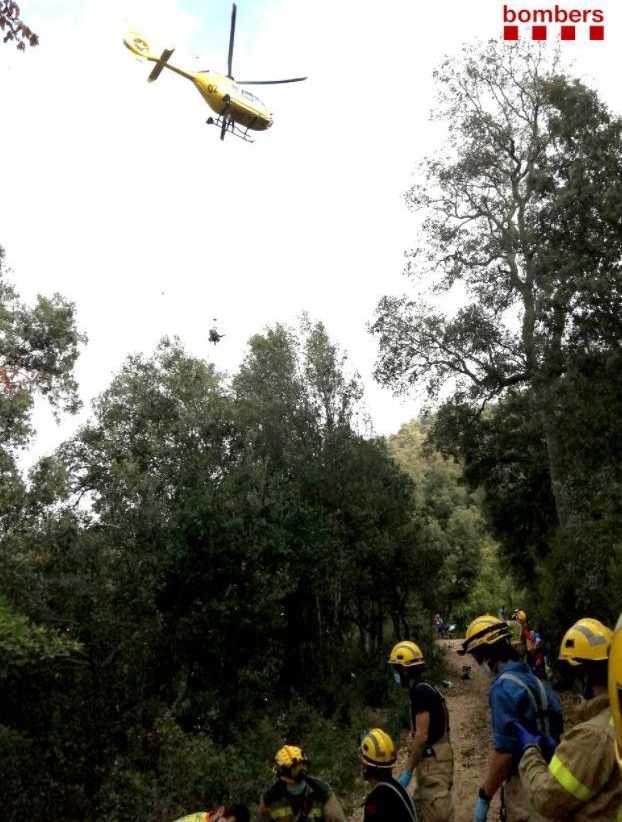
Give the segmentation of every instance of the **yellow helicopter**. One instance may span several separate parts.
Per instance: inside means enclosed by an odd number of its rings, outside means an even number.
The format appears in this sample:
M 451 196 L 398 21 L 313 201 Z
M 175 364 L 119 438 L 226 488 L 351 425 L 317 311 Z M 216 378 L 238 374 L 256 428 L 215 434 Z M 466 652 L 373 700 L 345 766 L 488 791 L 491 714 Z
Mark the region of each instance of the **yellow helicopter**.
M 298 82 L 308 79 L 301 77 L 279 80 L 256 81 L 235 81 L 232 75 L 232 61 L 237 9 L 235 2 L 232 7 L 228 59 L 228 70 L 226 75 L 207 70 L 194 73 L 180 69 L 168 62 L 174 51 L 173 47 L 163 50 L 160 55 L 153 53 L 144 37 L 136 31 L 129 31 L 124 40 L 125 46 L 140 59 L 156 63 L 148 77 L 148 82 L 153 82 L 158 78 L 164 67 L 192 81 L 204 99 L 217 116 L 208 118 L 206 123 L 220 127 L 220 136 L 223 140 L 227 131 L 249 142 L 254 142 L 248 134 L 249 130 L 264 131 L 273 125 L 272 115 L 261 100 L 241 86 L 250 85 L 264 85 Z

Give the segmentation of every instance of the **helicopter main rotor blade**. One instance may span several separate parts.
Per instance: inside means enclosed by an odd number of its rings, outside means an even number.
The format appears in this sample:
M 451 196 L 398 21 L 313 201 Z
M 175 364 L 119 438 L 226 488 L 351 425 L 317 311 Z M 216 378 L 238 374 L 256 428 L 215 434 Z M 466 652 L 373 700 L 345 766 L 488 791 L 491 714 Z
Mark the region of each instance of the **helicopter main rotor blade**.
M 232 58 L 234 42 L 235 29 L 237 8 L 235 3 L 233 3 L 232 8 L 230 34 L 228 57 L 228 77 L 232 79 Z
M 257 85 L 276 84 L 280 84 L 298 82 L 303 81 L 307 79 L 307 77 L 299 77 L 297 78 L 293 78 L 280 80 L 258 81 L 242 81 L 236 80 L 237 85 Z

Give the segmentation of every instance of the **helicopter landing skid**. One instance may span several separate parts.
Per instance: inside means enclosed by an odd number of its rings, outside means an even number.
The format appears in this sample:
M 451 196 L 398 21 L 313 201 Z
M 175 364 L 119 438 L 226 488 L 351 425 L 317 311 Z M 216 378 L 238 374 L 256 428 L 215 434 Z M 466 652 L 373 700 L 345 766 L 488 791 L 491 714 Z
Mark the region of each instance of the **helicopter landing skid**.
M 247 142 L 254 143 L 254 139 L 249 136 L 248 129 L 244 129 L 237 125 L 234 121 L 229 118 L 225 118 L 221 115 L 215 118 L 210 117 L 206 120 L 206 124 L 215 126 L 221 130 L 221 138 L 223 138 L 227 132 Z

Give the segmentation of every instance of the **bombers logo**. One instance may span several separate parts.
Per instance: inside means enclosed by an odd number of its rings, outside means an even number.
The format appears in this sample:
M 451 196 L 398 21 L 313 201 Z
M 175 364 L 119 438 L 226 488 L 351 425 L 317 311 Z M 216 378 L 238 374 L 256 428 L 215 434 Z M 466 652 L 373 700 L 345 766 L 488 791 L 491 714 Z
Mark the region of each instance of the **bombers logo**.
M 520 33 L 520 24 L 529 24 L 529 35 L 532 40 L 547 40 L 549 26 L 556 26 L 553 31 L 558 30 L 561 40 L 576 40 L 578 28 L 581 32 L 588 28 L 590 40 L 604 40 L 604 23 L 605 15 L 603 9 L 589 9 L 565 8 L 557 4 L 553 7 L 543 8 L 514 8 L 507 4 L 503 4 L 503 40 L 515 41 L 519 39 Z

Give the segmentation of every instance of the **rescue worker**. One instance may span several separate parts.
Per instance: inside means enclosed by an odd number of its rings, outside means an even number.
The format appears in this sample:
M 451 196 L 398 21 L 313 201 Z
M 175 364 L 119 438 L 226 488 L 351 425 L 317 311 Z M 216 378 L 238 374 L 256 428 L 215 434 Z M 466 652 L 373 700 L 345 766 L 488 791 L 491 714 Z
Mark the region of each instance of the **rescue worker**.
M 581 678 L 586 703 L 578 710 L 580 721 L 561 740 L 548 764 L 543 756 L 541 740 L 521 726 L 517 727 L 519 742 L 524 751 L 520 764 L 521 780 L 535 808 L 549 819 L 560 820 L 616 822 L 619 808 L 622 803 L 622 780 L 615 753 L 615 734 L 607 689 L 608 652 L 612 641 L 613 632 L 597 620 L 586 618 L 578 621 L 564 634 L 558 658 L 572 668 L 575 676 Z
M 615 755 L 622 774 L 622 612 L 617 623 L 609 655 L 609 690 L 610 704 L 616 737 L 615 746 Z M 622 802 L 618 810 L 618 822 L 622 822 Z
M 339 802 L 329 784 L 308 774 L 308 760 L 299 747 L 287 745 L 277 751 L 274 760 L 273 770 L 278 779 L 262 796 L 259 805 L 259 813 L 263 817 L 281 822 L 307 822 L 311 820 L 330 822 L 346 822 L 346 818 Z
M 409 690 L 411 709 L 412 736 L 406 767 L 397 780 L 403 787 L 407 788 L 415 770 L 417 783 L 416 798 L 422 822 L 453 822 L 455 817 L 451 794 L 453 782 L 454 758 L 449 735 L 449 719 L 445 700 L 437 689 L 422 679 L 426 661 L 420 649 L 413 641 L 402 641 L 393 647 L 389 659 L 397 684 Z
M 616 757 L 619 766 L 622 771 L 622 612 L 616 626 L 609 654 L 609 673 L 608 677 L 610 705 L 616 737 L 615 747 Z
M 512 645 L 508 625 L 493 615 L 482 615 L 473 620 L 468 627 L 460 654 L 470 653 L 481 667 L 495 677 L 488 692 L 493 736 L 493 744 L 489 756 L 487 771 L 475 808 L 474 819 L 478 822 L 486 822 L 492 798 L 502 788 L 501 802 L 508 822 L 533 822 L 542 818 L 530 805 L 518 774 L 518 766 L 521 752 L 512 722 L 519 721 L 532 733 L 547 732 L 557 741 L 562 731 L 562 710 L 559 700 L 550 687 L 534 676 L 526 663 L 519 661 L 518 654 Z
M 511 637 L 510 641 L 517 653 L 520 661 L 526 661 L 527 655 L 527 651 L 525 633 L 527 626 L 527 617 L 525 611 L 520 609 L 515 609 L 512 614 L 508 627 L 510 631 Z
M 545 646 L 540 624 L 538 622 L 532 631 L 533 648 L 529 657 L 528 662 L 535 676 L 541 679 L 546 679 Z
M 417 822 L 417 816 L 412 801 L 405 788 L 393 778 L 392 771 L 396 758 L 395 746 L 390 736 L 380 729 L 373 729 L 362 735 L 359 748 L 362 768 L 362 778 L 370 784 L 371 789 L 365 800 L 364 807 L 364 822 Z
M 248 807 L 246 805 L 237 804 L 218 807 L 215 811 L 200 812 L 188 815 L 175 821 L 177 822 L 249 822 L 250 818 Z

